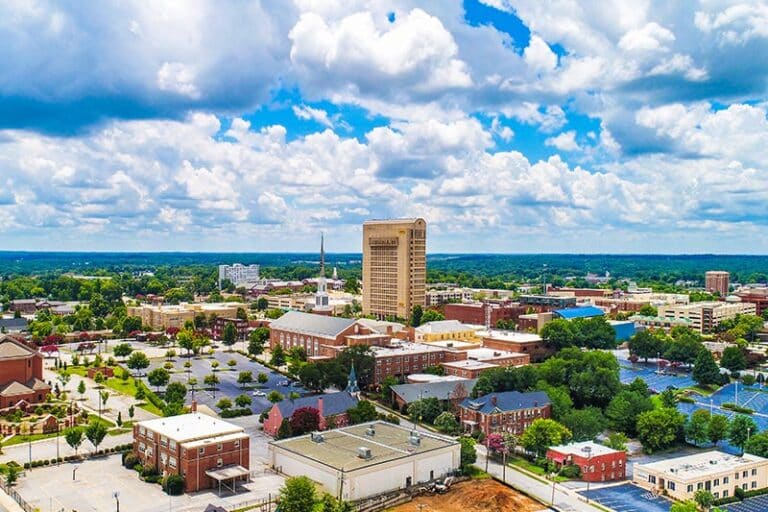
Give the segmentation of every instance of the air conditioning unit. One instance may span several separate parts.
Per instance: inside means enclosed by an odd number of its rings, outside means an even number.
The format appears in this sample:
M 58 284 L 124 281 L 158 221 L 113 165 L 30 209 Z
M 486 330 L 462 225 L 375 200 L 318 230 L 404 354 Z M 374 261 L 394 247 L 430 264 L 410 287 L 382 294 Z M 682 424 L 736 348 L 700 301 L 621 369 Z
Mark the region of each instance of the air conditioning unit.
M 314 432 L 312 433 L 311 434 L 311 441 L 315 442 L 316 443 L 320 443 L 324 442 L 324 435 L 318 432 Z
M 372 458 L 372 454 L 370 448 L 366 447 L 359 447 L 358 450 L 358 457 L 362 459 L 366 459 L 367 460 Z
M 417 434 L 412 434 L 409 438 L 409 443 L 414 446 L 419 446 L 420 444 L 420 436 Z
M 375 429 L 373 426 L 369 426 L 366 430 L 366 435 L 371 437 L 375 436 Z

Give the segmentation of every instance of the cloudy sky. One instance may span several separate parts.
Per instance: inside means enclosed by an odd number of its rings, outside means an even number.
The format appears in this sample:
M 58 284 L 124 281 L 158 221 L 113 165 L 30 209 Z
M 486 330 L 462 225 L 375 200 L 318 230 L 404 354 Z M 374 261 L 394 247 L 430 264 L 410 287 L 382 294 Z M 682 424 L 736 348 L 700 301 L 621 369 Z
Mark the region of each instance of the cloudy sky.
M 766 92 L 768 72 L 768 4 L 756 1 L 530 0 L 341 1 L 305 0 L 70 1 L 12 0 L 0 5 L 0 249 L 67 250 L 298 251 L 316 249 L 318 233 L 325 230 L 330 251 L 358 251 L 363 219 L 422 215 L 429 222 L 429 252 L 513 252 L 768 253 L 768 130 Z

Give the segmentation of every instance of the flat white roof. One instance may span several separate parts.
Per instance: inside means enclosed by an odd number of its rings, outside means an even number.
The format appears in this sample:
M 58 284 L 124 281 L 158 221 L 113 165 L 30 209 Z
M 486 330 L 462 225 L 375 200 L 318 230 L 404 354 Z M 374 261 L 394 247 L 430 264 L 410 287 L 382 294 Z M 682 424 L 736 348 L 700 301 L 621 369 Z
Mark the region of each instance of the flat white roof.
M 441 363 L 442 365 L 454 368 L 467 369 L 483 369 L 494 368 L 498 367 L 498 365 L 491 363 L 484 362 L 475 360 L 460 360 L 462 361 L 449 362 Z
M 495 350 L 490 348 L 478 348 L 472 349 L 466 351 L 468 358 L 482 361 L 485 360 L 490 360 L 509 357 L 524 356 L 525 354 L 517 352 L 499 350 Z
M 412 354 L 441 352 L 443 348 L 426 344 L 407 342 L 394 344 L 388 347 L 374 346 L 370 347 L 375 357 L 382 357 Z
M 611 454 L 618 451 L 602 445 L 598 444 L 592 441 L 585 441 L 583 442 L 577 442 L 564 445 L 553 446 L 550 449 L 559 453 L 588 457 L 590 453 L 592 457 L 597 456 Z M 589 453 L 584 449 L 589 448 L 592 450 Z
M 478 342 L 472 342 L 461 340 L 457 340 L 447 339 L 449 340 L 430 341 L 425 343 L 433 346 L 437 346 L 445 348 L 451 348 L 458 349 L 470 347 L 477 347 L 481 344 Z
M 536 334 L 514 331 L 489 330 L 491 331 L 485 331 L 478 333 L 480 336 L 497 340 L 516 342 L 538 342 L 542 341 L 542 338 Z
M 718 451 L 709 451 L 691 455 L 644 464 L 635 464 L 635 471 L 642 469 L 649 471 L 662 472 L 672 474 L 681 479 L 686 480 L 727 471 L 733 471 L 755 463 L 768 462 L 768 459 L 749 454 L 738 456 Z
M 138 425 L 180 443 L 212 438 L 232 434 L 239 434 L 244 432 L 244 428 L 201 413 L 191 413 L 182 415 L 160 418 L 139 422 Z

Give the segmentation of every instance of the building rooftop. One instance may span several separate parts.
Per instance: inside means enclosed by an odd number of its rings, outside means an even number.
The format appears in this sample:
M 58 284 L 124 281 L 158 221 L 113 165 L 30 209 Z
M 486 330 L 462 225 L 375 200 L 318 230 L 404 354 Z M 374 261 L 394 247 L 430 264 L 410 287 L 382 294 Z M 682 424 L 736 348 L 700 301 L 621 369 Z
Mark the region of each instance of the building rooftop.
M 282 330 L 325 337 L 335 337 L 355 323 L 356 320 L 308 313 L 296 311 L 289 311 L 269 325 L 271 329 Z
M 498 365 L 491 363 L 475 360 L 466 359 L 458 361 L 441 363 L 444 367 L 448 367 L 457 369 L 480 370 L 489 369 L 498 367 Z
M 375 357 L 385 357 L 417 353 L 440 352 L 444 350 L 443 348 L 429 344 L 409 342 L 393 342 L 393 344 L 385 347 L 381 346 L 371 346 L 370 349 L 374 356 Z
M 482 329 L 483 327 L 469 324 L 465 324 L 457 320 L 443 320 L 439 321 L 427 322 L 415 328 L 419 333 L 426 334 L 443 334 L 448 333 Z
M 569 320 L 577 318 L 587 318 L 599 316 L 604 316 L 605 312 L 601 309 L 593 306 L 585 306 L 583 307 L 578 307 L 554 310 L 553 313 L 564 319 Z
M 541 407 L 550 403 L 548 396 L 545 392 L 541 391 L 522 393 L 515 391 L 507 391 L 509 392 L 491 393 L 474 399 L 468 398 L 463 401 L 461 405 L 466 408 L 479 411 L 485 414 L 496 412 L 501 412 L 526 409 L 530 409 L 536 407 Z
M 553 446 L 550 449 L 559 453 L 564 454 L 575 455 L 587 457 L 590 455 L 593 456 L 598 456 L 616 453 L 619 451 L 591 441 L 585 441 L 583 442 L 577 442 L 563 445 Z M 589 452 L 585 449 L 590 448 Z
M 474 342 L 459 340 L 448 339 L 448 340 L 429 341 L 424 343 L 432 346 L 445 348 L 462 349 L 478 347 L 480 342 Z
M 496 350 L 489 348 L 474 348 L 466 351 L 468 359 L 482 361 L 492 361 L 496 359 L 520 356 L 525 356 L 526 354 L 516 352 L 500 350 Z
M 11 337 L 0 335 L 0 359 L 10 359 L 22 357 L 28 357 L 36 353 L 36 351 Z
M 180 443 L 214 438 L 231 434 L 244 433 L 244 428 L 201 413 L 190 413 L 176 416 L 165 417 L 139 422 L 138 425 Z
M 663 460 L 646 464 L 635 463 L 635 471 L 640 468 L 673 474 L 683 480 L 695 479 L 715 473 L 739 470 L 743 467 L 759 462 L 763 462 L 767 459 L 750 454 L 738 456 L 714 450 L 681 457 Z
M 337 470 L 352 471 L 430 451 L 458 445 L 457 441 L 451 438 L 430 433 L 418 432 L 418 441 L 411 441 L 412 429 L 384 422 L 371 422 L 309 435 L 271 442 L 272 446 L 292 452 L 320 463 Z M 370 458 L 363 458 L 359 455 L 361 447 L 370 450 Z M 373 435 L 368 434 L 369 428 L 373 429 Z
M 492 330 L 479 333 L 482 337 L 501 341 L 505 341 L 521 343 L 532 342 L 541 342 L 542 338 L 537 334 L 514 331 L 496 330 Z
M 439 400 L 462 399 L 469 395 L 475 386 L 477 379 L 456 379 L 458 380 L 443 381 L 396 385 L 391 387 L 392 392 L 399 396 L 402 400 L 408 403 L 424 398 L 434 397 Z M 467 395 L 461 396 L 461 387 L 463 387 Z
M 403 218 L 401 219 L 373 219 L 364 221 L 364 225 L 389 224 L 409 224 L 418 221 L 426 222 L 421 218 Z
M 285 399 L 275 404 L 278 408 L 282 417 L 287 418 L 291 416 L 296 409 L 303 407 L 311 407 L 319 410 L 319 405 L 318 400 L 322 398 L 323 402 L 323 415 L 327 417 L 339 414 L 346 412 L 350 408 L 355 407 L 358 403 L 358 399 L 345 391 L 322 395 L 308 396 L 295 399 Z

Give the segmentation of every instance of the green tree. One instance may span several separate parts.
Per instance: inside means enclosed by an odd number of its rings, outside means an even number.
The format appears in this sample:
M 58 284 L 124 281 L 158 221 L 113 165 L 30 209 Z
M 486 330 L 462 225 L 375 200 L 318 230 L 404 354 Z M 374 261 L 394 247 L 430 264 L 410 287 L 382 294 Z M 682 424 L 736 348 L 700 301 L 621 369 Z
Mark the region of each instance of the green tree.
M 84 380 L 81 380 L 78 385 L 77 390 L 80 395 L 81 395 L 81 400 L 86 391 L 86 387 L 85 382 Z
M 694 500 L 699 507 L 703 510 L 708 510 L 714 504 L 715 498 L 711 492 L 703 489 L 696 491 L 694 495 Z
M 657 335 L 653 330 L 644 330 L 638 332 L 632 336 L 628 343 L 630 354 L 645 359 L 646 363 L 649 358 L 654 358 L 663 353 L 665 349 L 665 342 L 661 335 Z
M 454 413 L 446 411 L 438 415 L 434 422 L 434 425 L 440 432 L 451 435 L 455 435 L 459 430 L 460 426 Z
M 149 372 L 147 376 L 147 380 L 149 384 L 155 387 L 158 392 L 159 388 L 164 386 L 168 383 L 170 379 L 170 375 L 168 371 L 163 368 L 156 368 Z
M 288 478 L 280 491 L 280 508 L 282 512 L 304 512 L 311 511 L 314 507 L 316 499 L 314 483 L 306 476 Z
M 107 434 L 107 428 L 102 422 L 98 421 L 92 421 L 85 429 L 85 436 L 91 443 L 94 447 L 95 450 L 98 450 L 98 446 L 100 445 L 104 438 Z
M 178 332 L 176 336 L 176 340 L 179 347 L 186 350 L 189 357 L 195 349 L 196 343 L 194 332 L 190 329 L 185 328 Z
M 133 351 L 133 349 L 130 344 L 126 343 L 122 343 L 117 345 L 113 348 L 113 353 L 115 357 L 122 358 L 128 357 Z
M 602 412 L 599 408 L 592 407 L 588 407 L 583 409 L 575 409 L 570 411 L 560 420 L 564 426 L 572 432 L 572 441 L 587 441 L 592 440 L 607 428 L 607 421 Z
M 698 512 L 698 505 L 693 501 L 687 501 L 683 502 L 677 502 L 672 504 L 670 508 L 670 512 Z
M 442 411 L 442 410 L 439 400 L 435 397 L 427 397 L 410 403 L 408 406 L 408 413 L 411 421 L 419 423 L 424 422 L 431 424 Z
M 658 309 L 648 304 L 642 306 L 638 312 L 639 315 L 643 316 L 654 317 L 658 316 Z M 643 356 L 638 356 L 641 357 Z
M 281 345 L 277 344 L 272 351 L 270 363 L 274 366 L 278 367 L 284 365 L 286 361 L 285 353 Z
M 606 446 L 615 450 L 626 451 L 627 449 L 626 445 L 628 438 L 623 433 L 619 432 L 612 432 L 608 437 L 605 443 Z
M 720 361 L 721 366 L 733 372 L 743 370 L 747 368 L 747 361 L 743 351 L 740 347 L 733 345 L 725 348 Z
M 475 441 L 470 437 L 462 437 L 459 439 L 460 443 L 460 465 L 461 469 L 465 474 L 469 473 L 471 465 L 477 461 L 477 455 L 475 447 Z
M 230 399 L 225 397 L 225 398 L 220 399 L 215 406 L 223 411 L 230 409 L 233 405 L 231 400 Z
M 275 390 L 274 390 L 269 393 L 267 397 L 268 401 L 272 403 L 276 403 L 282 401 L 284 397 L 281 393 Z
M 653 402 L 646 396 L 638 392 L 630 391 L 622 391 L 611 400 L 606 409 L 605 414 L 611 427 L 615 430 L 626 433 L 630 436 L 636 435 L 637 418 L 642 413 L 653 410 Z
M 689 330 L 681 331 L 674 340 L 666 345 L 666 350 L 663 355 L 667 359 L 685 364 L 693 364 L 700 353 L 706 350 L 702 344 L 700 335 Z
M 398 385 L 398 379 L 388 374 L 381 382 L 380 385 L 380 393 L 381 399 L 385 404 L 392 405 L 392 386 Z
M 187 393 L 187 388 L 183 383 L 179 382 L 170 382 L 166 387 L 164 395 L 165 401 L 169 403 L 183 403 Z
M 768 457 L 768 431 L 764 431 L 751 436 L 745 444 L 744 449 L 745 453 L 748 453 L 762 457 Z
M 245 408 L 250 406 L 252 404 L 252 400 L 251 397 L 245 394 L 240 394 L 242 395 L 237 396 L 235 400 L 236 405 L 241 408 Z
M 284 439 L 292 437 L 293 434 L 291 430 L 290 422 L 289 418 L 283 418 L 277 432 L 276 437 L 278 439 Z
M 248 320 L 248 315 L 246 311 L 243 307 L 238 307 L 236 313 L 236 317 L 241 320 Z
M 83 433 L 83 429 L 79 427 L 71 427 L 64 430 L 64 435 L 66 443 L 74 450 L 76 455 L 79 448 L 82 443 L 84 438 Z
M 675 390 L 670 387 L 661 392 L 659 395 L 662 406 L 668 408 L 675 408 L 677 404 L 677 396 Z
M 236 382 L 242 387 L 244 387 L 253 382 L 253 376 L 251 371 L 240 371 Z
M 10 464 L 6 466 L 5 476 L 6 484 L 9 486 L 13 486 L 17 480 L 21 470 L 19 466 L 14 464 Z
M 540 333 L 542 338 L 547 344 L 549 346 L 555 350 L 559 350 L 573 345 L 575 336 L 570 322 L 563 319 L 556 319 L 545 324 Z
M 709 440 L 708 431 L 710 420 L 710 412 L 704 409 L 698 409 L 691 414 L 686 422 L 685 431 L 686 439 L 690 442 L 696 445 L 701 445 L 707 443 Z
M 720 375 L 720 371 L 711 353 L 707 350 L 701 350 L 696 358 L 692 375 L 693 379 L 701 386 L 707 386 L 719 383 L 721 378 Z
M 269 378 L 267 374 L 263 372 L 260 372 L 257 376 L 257 380 L 260 384 L 264 384 L 269 381 L 268 380 Z
M 204 384 L 210 388 L 215 389 L 217 384 L 220 382 L 218 377 L 216 374 L 212 373 L 213 374 L 206 375 L 204 378 Z
M 127 316 L 122 320 L 121 325 L 121 330 L 123 335 L 127 335 L 135 331 L 141 331 L 142 327 L 142 322 L 140 317 L 134 316 Z
M 411 326 L 416 327 L 420 326 L 422 322 L 423 310 L 422 306 L 417 304 L 413 306 L 411 316 Z
M 685 421 L 685 417 L 675 409 L 662 408 L 642 413 L 638 416 L 636 429 L 638 438 L 646 451 L 649 453 L 670 447 L 682 438 Z
M 350 424 L 356 424 L 368 422 L 376 420 L 378 418 L 378 414 L 373 403 L 367 400 L 360 400 L 357 405 L 351 408 L 347 411 Z
M 259 297 L 256 302 L 258 312 L 259 311 L 264 311 L 268 308 L 269 304 L 268 300 L 264 297 Z
M 563 386 L 551 386 L 542 381 L 537 386 L 540 390 L 545 391 L 550 401 L 551 407 L 551 414 L 553 419 L 560 421 L 573 409 L 573 402 L 567 388 Z
M 520 444 L 528 450 L 536 453 L 539 457 L 543 456 L 548 448 L 554 445 L 562 444 L 570 440 L 572 436 L 571 432 L 566 427 L 552 419 L 536 419 L 531 424 L 524 432 L 520 438 Z
M 421 320 L 421 324 L 436 321 L 440 321 L 445 320 L 445 316 L 441 313 L 433 309 L 429 309 L 423 313 Z
M 226 346 L 231 348 L 237 341 L 237 330 L 233 322 L 227 322 L 224 327 L 222 335 L 222 343 Z
M 140 371 L 147 368 L 150 364 L 148 357 L 142 352 L 137 351 L 132 353 L 129 357 L 126 363 L 127 367 L 135 372 L 140 373 Z
M 738 414 L 731 420 L 728 433 L 728 439 L 731 444 L 738 447 L 743 451 L 746 443 L 751 434 L 756 434 L 758 431 L 757 426 L 753 419 L 746 415 Z
M 325 376 L 323 373 L 319 364 L 308 363 L 302 367 L 299 372 L 299 380 L 303 386 L 312 391 L 319 392 L 323 390 L 325 386 Z

